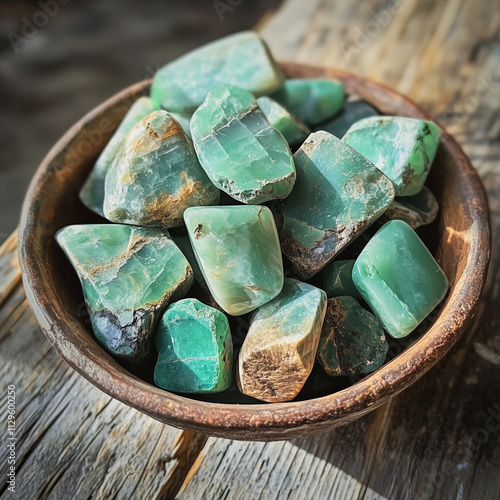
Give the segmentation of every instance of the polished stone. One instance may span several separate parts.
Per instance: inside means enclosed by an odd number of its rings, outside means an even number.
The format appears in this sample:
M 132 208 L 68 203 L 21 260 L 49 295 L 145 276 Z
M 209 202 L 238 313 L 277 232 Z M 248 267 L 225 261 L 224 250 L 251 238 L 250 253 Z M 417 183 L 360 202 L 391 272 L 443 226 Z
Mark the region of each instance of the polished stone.
M 289 112 L 276 101 L 268 97 L 264 96 L 257 99 L 257 102 L 262 111 L 271 125 L 279 131 L 290 145 L 300 144 L 305 140 L 310 133 L 309 128 L 296 117 Z
M 230 329 L 228 321 L 225 315 L 219 311 L 202 303 L 198 300 L 190 298 L 178 301 L 168 307 L 160 322 L 156 336 L 156 345 L 159 355 L 154 371 L 155 384 L 162 388 L 170 391 L 186 393 L 217 393 L 225 390 L 231 385 L 233 369 L 233 349 Z
M 284 78 L 282 71 L 273 59 L 267 47 L 257 34 L 251 31 L 247 31 L 226 37 L 199 48 L 162 67 L 155 75 L 151 88 L 151 97 L 156 108 L 163 108 L 176 113 L 193 112 L 202 103 L 209 92 L 220 85 L 231 84 L 244 88 L 256 96 L 266 95 L 276 91 L 282 87 Z
M 195 148 L 200 162 L 211 180 L 216 186 L 237 200 L 246 203 L 255 204 L 286 197 L 292 190 L 295 180 L 295 168 L 290 148 L 281 134 L 269 123 L 252 95 L 242 88 L 230 85 L 223 85 L 210 92 L 204 102 L 193 115 L 191 122 L 191 130 Z
M 196 207 L 187 209 L 184 216 L 187 229 L 197 259 L 207 284 L 216 302 L 228 313 L 235 316 L 247 313 L 268 302 L 278 295 L 283 285 L 283 266 L 277 231 L 271 211 L 265 206 L 242 205 L 219 207 Z
M 192 206 L 217 204 L 219 199 L 219 191 L 210 181 L 199 163 L 190 140 L 177 122 L 166 111 L 160 110 L 152 113 L 140 122 L 128 133 L 118 151 L 106 177 L 105 189 L 104 212 L 106 217 L 113 222 L 169 228 L 183 224 L 183 213 L 186 208 Z
M 282 203 L 276 204 L 274 208 L 279 226 L 283 253 L 290 259 L 302 277 L 308 278 L 319 272 L 346 246 L 384 212 L 394 199 L 394 187 L 387 177 L 362 155 L 331 134 L 321 131 L 311 134 L 294 156 L 297 172 L 297 180 L 294 190 Z
M 289 401 L 297 396 L 312 371 L 326 309 L 326 295 L 324 291 L 311 285 L 292 279 L 286 278 L 281 294 L 270 302 L 260 307 L 252 317 L 250 327 L 239 354 L 237 364 L 237 383 L 242 393 L 266 402 L 280 402 Z
M 106 174 L 118 148 L 126 135 L 137 123 L 148 115 L 153 111 L 153 104 L 149 97 L 144 96 L 139 98 L 134 102 L 111 138 L 96 161 L 94 167 L 82 188 L 80 192 L 80 199 L 87 207 L 100 215 L 104 217 L 103 206 Z
M 448 289 L 448 280 L 434 258 L 411 227 L 403 221 L 395 220 L 385 224 L 368 243 L 355 262 L 352 275 L 354 283 L 361 294 L 385 328 L 394 338 L 401 338 L 410 334 L 443 299 Z
M 333 116 L 341 110 L 345 99 L 344 88 L 342 83 L 334 80 L 316 79 L 286 79 L 283 88 L 270 96 L 292 113 L 308 126 L 312 126 L 322 122 Z
M 417 194 L 423 187 L 437 150 L 439 143 L 439 128 L 433 122 L 402 117 L 382 116 L 366 118 L 355 123 L 348 131 L 343 138 L 345 142 L 365 156 L 390 178 L 396 187 L 396 196 L 409 196 Z
M 188 291 L 193 281 L 193 272 L 187 260 L 166 232 L 159 229 L 113 224 L 70 225 L 57 233 L 56 239 L 75 269 L 81 282 L 92 326 L 97 339 L 110 353 L 128 362 L 138 364 L 147 359 L 151 352 L 152 336 L 159 316 L 170 302 L 182 298 Z
M 361 307 L 357 301 L 352 296 L 339 296 L 328 300 L 326 315 L 322 330 L 317 353 L 317 360 L 328 375 L 337 376 L 366 375 L 376 370 L 384 363 L 388 350 L 388 345 L 383 328 L 375 316 Z
M 327 265 L 323 271 L 323 278 L 324 288 L 328 297 L 349 296 L 359 299 L 362 298 L 352 280 L 352 271 L 355 260 L 337 260 Z

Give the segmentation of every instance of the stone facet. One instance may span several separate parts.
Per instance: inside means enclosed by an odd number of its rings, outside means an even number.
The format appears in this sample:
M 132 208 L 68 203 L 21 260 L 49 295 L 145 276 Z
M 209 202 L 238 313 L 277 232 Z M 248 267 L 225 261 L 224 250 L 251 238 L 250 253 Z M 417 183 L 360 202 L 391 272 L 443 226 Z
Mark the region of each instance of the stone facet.
M 192 206 L 217 204 L 219 199 L 219 191 L 210 181 L 199 163 L 190 140 L 177 122 L 166 111 L 160 110 L 152 113 L 140 122 L 129 132 L 118 150 L 106 176 L 104 210 L 105 215 L 110 221 L 145 226 L 155 226 L 169 228 L 183 224 L 183 213 L 186 208 Z
M 209 92 L 220 85 L 231 84 L 244 88 L 256 96 L 265 95 L 276 91 L 282 87 L 284 78 L 282 71 L 272 58 L 266 45 L 256 33 L 249 31 L 229 36 L 195 50 L 168 64 L 159 70 L 154 77 L 151 89 L 151 97 L 154 104 L 157 109 L 161 107 L 170 111 L 179 113 L 192 112 L 202 103 Z
M 411 227 L 403 221 L 395 220 L 387 223 L 372 237 L 355 262 L 352 275 L 356 287 L 390 335 L 396 338 L 401 338 L 410 334 L 443 299 L 448 289 L 448 280 L 432 255 Z
M 403 117 L 381 116 L 366 118 L 355 123 L 348 131 L 343 138 L 345 142 L 365 156 L 390 178 L 396 187 L 396 196 L 409 196 L 417 194 L 423 187 L 438 147 L 439 141 L 439 128 L 433 122 Z
M 223 85 L 210 92 L 204 102 L 193 115 L 191 122 L 191 130 L 195 148 L 200 162 L 212 182 L 219 188 L 237 200 L 246 203 L 255 204 L 286 197 L 292 190 L 295 180 L 295 167 L 289 147 L 282 135 L 268 122 L 253 96 L 244 89 L 230 85 Z
M 388 344 L 382 327 L 376 317 L 361 307 L 353 297 L 347 296 L 341 296 L 328 299 L 327 309 L 317 353 L 317 360 L 328 375 L 335 376 L 365 375 L 379 368 L 384 363 L 388 350 Z
M 323 274 L 324 287 L 328 297 L 349 296 L 358 299 L 362 297 L 359 293 L 352 280 L 352 271 L 355 260 L 336 260 L 325 267 Z
M 277 232 L 271 211 L 266 206 L 248 206 L 242 205 L 221 207 L 195 207 L 186 210 L 184 217 L 190 239 L 197 259 L 207 284 L 216 302 L 228 313 L 235 316 L 244 314 L 253 310 L 277 296 L 283 285 L 283 267 Z
M 71 225 L 59 231 L 55 237 L 75 269 L 81 282 L 92 326 L 97 339 L 110 353 L 130 363 L 139 364 L 147 358 L 151 351 L 152 335 L 159 316 L 171 301 L 181 298 L 187 293 L 193 281 L 193 272 L 188 262 L 166 232 L 159 229 L 109 224 Z
M 268 402 L 280 402 L 292 400 L 300 391 L 312 371 L 326 309 L 326 295 L 324 291 L 296 280 L 286 278 L 281 294 L 270 302 L 260 307 L 253 315 L 248 333 L 239 353 L 237 365 L 237 382 L 241 392 L 249 396 Z
M 100 215 L 104 217 L 103 206 L 106 174 L 119 147 L 124 138 L 127 134 L 137 123 L 148 115 L 153 111 L 153 104 L 149 97 L 144 96 L 139 98 L 134 102 L 118 127 L 114 134 L 105 147 L 97 160 L 94 167 L 82 188 L 80 192 L 80 199 L 87 207 Z
M 268 97 L 264 96 L 257 99 L 257 102 L 260 108 L 271 125 L 279 131 L 290 145 L 299 144 L 303 142 L 310 133 L 309 128 L 296 117 L 290 113 L 276 101 Z
M 333 80 L 313 79 L 286 79 L 283 88 L 270 96 L 283 106 L 291 113 L 296 116 L 307 125 L 312 126 L 322 122 L 331 117 L 341 110 L 343 104 L 345 99 L 344 88 L 342 83 Z
M 228 321 L 225 315 L 219 311 L 202 303 L 196 299 L 183 299 L 169 306 L 161 319 L 156 336 L 156 344 L 159 354 L 154 373 L 155 384 L 167 390 L 185 393 L 214 393 L 226 390 L 231 384 L 233 369 L 233 349 L 230 329 Z
M 302 277 L 308 278 L 314 275 L 324 267 L 349 243 L 381 215 L 394 199 L 394 189 L 390 180 L 363 156 L 332 135 L 321 131 L 311 134 L 294 156 L 297 172 L 297 181 L 293 191 L 282 203 L 276 204 L 277 219 L 280 226 L 280 237 L 284 254 L 290 259 Z

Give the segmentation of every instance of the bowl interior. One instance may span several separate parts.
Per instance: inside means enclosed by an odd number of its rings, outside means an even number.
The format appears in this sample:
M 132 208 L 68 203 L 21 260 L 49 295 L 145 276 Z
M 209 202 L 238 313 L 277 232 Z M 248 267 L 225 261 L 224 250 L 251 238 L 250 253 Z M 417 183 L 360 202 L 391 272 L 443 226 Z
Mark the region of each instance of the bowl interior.
M 441 307 L 408 339 L 391 343 L 392 359 L 377 371 L 353 384 L 332 381 L 331 394 L 290 403 L 241 405 L 208 402 L 173 394 L 158 388 L 126 370 L 102 349 L 93 338 L 79 282 L 71 266 L 54 240 L 55 232 L 66 225 L 103 221 L 82 205 L 78 197 L 79 190 L 100 152 L 134 100 L 149 91 L 149 80 L 128 88 L 96 108 L 70 129 L 52 149 L 39 168 L 26 197 L 20 228 L 20 257 L 27 297 L 44 332 L 62 356 L 80 373 L 105 392 L 165 423 L 228 438 L 265 440 L 290 438 L 321 432 L 355 419 L 410 385 L 447 352 L 465 326 L 479 297 L 485 278 L 489 257 L 489 227 L 486 201 L 480 181 L 470 163 L 455 141 L 443 129 L 441 144 L 427 183 L 441 204 L 438 220 L 422 234 L 450 280 L 450 292 Z M 368 101 L 383 113 L 419 118 L 431 119 L 426 113 L 403 96 L 381 85 L 344 72 L 296 64 L 283 64 L 288 77 L 323 77 L 343 80 L 348 94 L 355 94 Z M 306 388 L 305 398 L 313 396 Z

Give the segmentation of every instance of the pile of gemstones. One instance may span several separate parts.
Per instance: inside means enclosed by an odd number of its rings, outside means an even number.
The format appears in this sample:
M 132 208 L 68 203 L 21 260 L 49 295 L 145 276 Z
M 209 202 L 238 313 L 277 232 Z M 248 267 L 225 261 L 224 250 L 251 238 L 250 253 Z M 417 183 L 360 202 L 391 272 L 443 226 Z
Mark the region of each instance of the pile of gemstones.
M 79 276 L 95 337 L 100 344 L 126 367 L 154 370 L 154 382 L 161 388 L 179 393 L 206 394 L 238 389 L 245 395 L 261 401 L 282 402 L 296 399 L 317 363 L 328 377 L 364 376 L 379 368 L 386 360 L 389 339 L 408 336 L 444 298 L 448 288 L 447 278 L 414 229 L 433 222 L 439 209 L 435 198 L 424 185 L 439 143 L 439 128 L 431 122 L 395 116 L 382 116 L 364 100 L 346 100 L 342 83 L 324 79 L 286 79 L 262 40 L 254 32 L 243 32 L 209 44 L 161 68 L 153 79 L 150 96 L 137 98 L 99 157 L 79 196 L 84 204 L 103 218 L 102 223 L 67 226 L 55 236 Z M 235 317 L 245 318 L 249 327 L 237 344 L 231 330 Z

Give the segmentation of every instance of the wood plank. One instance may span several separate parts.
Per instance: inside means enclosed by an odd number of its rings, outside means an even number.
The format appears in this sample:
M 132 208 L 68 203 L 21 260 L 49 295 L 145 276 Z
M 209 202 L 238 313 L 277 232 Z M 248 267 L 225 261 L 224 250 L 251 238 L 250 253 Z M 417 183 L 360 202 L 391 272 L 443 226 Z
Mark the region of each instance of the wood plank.
M 21 273 L 18 259 L 17 258 L 17 244 L 18 234 L 16 229 L 2 244 L 0 248 L 0 307 L 10 293 L 21 280 Z

